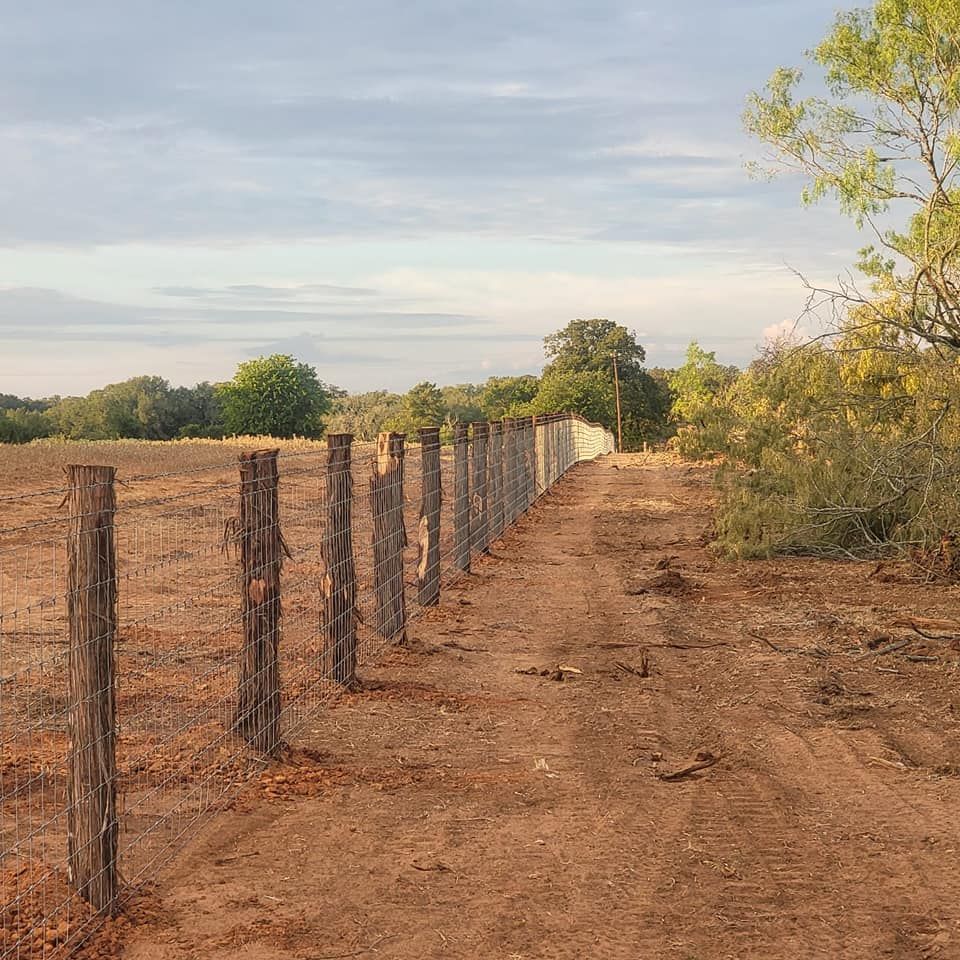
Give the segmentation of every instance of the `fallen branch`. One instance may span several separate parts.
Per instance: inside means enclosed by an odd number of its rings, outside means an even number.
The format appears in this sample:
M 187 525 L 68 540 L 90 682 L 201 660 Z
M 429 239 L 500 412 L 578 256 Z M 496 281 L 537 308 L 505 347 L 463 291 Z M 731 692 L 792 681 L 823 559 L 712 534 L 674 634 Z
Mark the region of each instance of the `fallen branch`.
M 760 633 L 744 628 L 743 632 L 749 636 L 762 642 L 775 652 L 782 654 L 792 653 L 797 654 L 806 652 L 796 647 L 787 648 L 783 647 L 779 647 L 772 642 Z
M 679 770 L 669 773 L 661 773 L 657 774 L 658 779 L 665 782 L 674 782 L 685 778 L 696 772 L 710 767 L 717 763 L 720 758 L 706 751 L 697 752 L 694 762 Z
M 901 649 L 913 642 L 912 637 L 892 643 L 888 644 L 873 651 L 868 651 L 855 659 L 861 660 L 867 658 L 883 656 Z
M 900 770 L 905 770 L 909 769 L 904 763 L 888 760 L 884 758 L 872 756 L 868 758 L 868 762 L 872 764 L 879 765 Z
M 908 627 L 927 639 L 952 639 L 960 635 L 960 622 L 951 620 L 921 617 L 910 617 L 894 621 L 893 626 Z M 947 636 L 933 636 L 924 631 L 943 631 Z
M 730 646 L 729 642 L 721 641 L 720 642 L 703 644 L 684 644 L 671 642 L 661 643 L 647 644 L 648 647 L 681 649 L 686 650 L 698 650 L 726 646 Z
M 615 661 L 615 666 L 624 672 L 642 679 L 649 677 L 649 663 L 645 654 L 641 654 L 641 659 L 639 668 L 632 666 L 621 661 Z

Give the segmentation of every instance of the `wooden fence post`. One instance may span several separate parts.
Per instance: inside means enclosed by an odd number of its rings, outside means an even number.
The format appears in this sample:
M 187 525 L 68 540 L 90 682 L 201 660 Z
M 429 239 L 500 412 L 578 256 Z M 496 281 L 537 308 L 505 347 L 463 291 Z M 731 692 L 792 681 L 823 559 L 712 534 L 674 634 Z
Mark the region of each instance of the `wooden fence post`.
M 534 460 L 532 452 L 533 417 L 525 417 L 521 419 L 519 468 L 520 482 L 520 512 L 525 513 L 533 503 L 533 474 Z
M 472 427 L 473 438 L 472 445 L 472 498 L 471 525 L 473 549 L 475 553 L 486 553 L 489 545 L 488 484 L 488 446 L 489 424 L 485 422 L 473 422 Z
M 370 498 L 372 517 L 372 543 L 374 562 L 374 591 L 376 599 L 376 629 L 384 639 L 405 643 L 407 615 L 403 569 L 403 551 L 408 542 L 404 523 L 403 508 L 404 448 L 405 435 L 391 432 L 383 432 L 378 435 L 376 457 L 370 482 Z
M 551 487 L 555 485 L 560 475 L 559 465 L 560 457 L 560 430 L 562 426 L 562 422 L 557 420 L 552 420 L 550 427 L 551 436 L 550 447 L 550 463 Z
M 543 427 L 543 483 L 544 489 L 549 490 L 553 489 L 553 418 L 549 417 Z
M 511 526 L 516 517 L 516 421 L 512 418 L 503 418 L 502 458 L 503 478 L 504 528 Z
M 534 416 L 532 420 L 532 429 L 531 448 L 533 452 L 533 500 L 536 501 L 546 488 L 546 481 L 544 470 L 545 459 L 543 455 L 544 425 L 541 421 L 545 419 Z
M 281 628 L 281 575 L 284 546 L 279 518 L 278 473 L 278 450 L 258 450 L 240 455 L 240 491 L 239 518 L 236 534 L 239 540 L 241 572 L 241 600 L 243 635 L 236 708 L 232 726 L 253 748 L 266 755 L 275 756 L 280 748 L 280 685 L 278 652 Z
M 117 592 L 114 467 L 72 465 L 67 467 L 69 517 L 67 591 L 69 638 L 68 669 L 68 725 L 70 741 L 68 757 L 67 816 L 68 872 L 72 887 L 98 911 L 113 912 L 118 890 L 117 856 L 118 826 L 116 811 L 116 709 L 114 663 L 114 647 L 117 619 Z
M 455 569 L 468 572 L 470 568 L 470 513 L 469 490 L 469 455 L 468 428 L 466 424 L 457 423 L 454 428 L 454 500 L 453 504 L 454 538 L 454 563 Z
M 489 532 L 488 543 L 502 534 L 504 527 L 503 480 L 503 465 L 502 461 L 503 449 L 503 423 L 495 421 L 489 424 L 490 433 L 488 448 L 488 502 Z
M 536 436 L 537 430 L 536 428 L 537 418 L 531 416 L 530 421 L 528 445 L 528 458 L 529 456 L 528 472 L 529 506 L 532 506 L 538 498 L 537 479 L 539 467 L 539 460 L 537 451 Z
M 323 583 L 323 623 L 327 655 L 330 659 L 330 676 L 337 683 L 351 685 L 356 682 L 357 649 L 356 570 L 352 540 L 352 506 L 353 484 L 351 468 L 351 454 L 352 434 L 331 434 L 327 436 L 328 452 L 326 487 L 326 522 L 322 545 L 322 553 L 326 568 Z
M 419 430 L 421 449 L 422 483 L 421 503 L 418 530 L 418 546 L 419 550 L 417 571 L 418 589 L 418 601 L 421 606 L 430 606 L 439 604 L 441 583 L 440 568 L 440 523 L 442 498 L 441 471 L 440 427 L 424 427 Z

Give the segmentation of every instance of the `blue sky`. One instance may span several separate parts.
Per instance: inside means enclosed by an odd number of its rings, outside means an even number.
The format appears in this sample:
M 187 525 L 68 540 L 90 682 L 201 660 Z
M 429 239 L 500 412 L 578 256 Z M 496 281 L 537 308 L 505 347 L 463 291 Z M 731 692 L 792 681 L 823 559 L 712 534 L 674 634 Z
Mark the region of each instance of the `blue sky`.
M 758 183 L 747 178 L 742 162 L 760 154 L 739 127 L 744 98 L 780 64 L 794 64 L 827 30 L 837 7 L 832 3 L 572 0 L 246 2 L 242 0 L 0 3 L 0 391 L 33 396 L 74 393 L 140 373 L 159 373 L 177 384 L 228 378 L 237 362 L 267 352 L 291 352 L 317 366 L 322 378 L 353 390 L 406 387 L 423 378 L 448 383 L 540 368 L 542 337 L 578 316 L 606 316 L 637 330 L 651 365 L 674 365 L 694 337 L 727 362 L 746 363 L 769 328 L 795 320 L 806 298 L 793 269 L 826 280 L 846 271 L 860 240 L 831 207 L 803 210 L 797 182 Z

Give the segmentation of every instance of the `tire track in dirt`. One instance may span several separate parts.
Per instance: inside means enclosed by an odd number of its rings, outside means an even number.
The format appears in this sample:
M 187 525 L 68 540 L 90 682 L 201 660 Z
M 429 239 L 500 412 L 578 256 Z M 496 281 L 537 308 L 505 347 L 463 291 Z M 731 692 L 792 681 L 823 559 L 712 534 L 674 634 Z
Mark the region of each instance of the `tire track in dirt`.
M 873 596 L 851 565 L 836 565 L 825 588 L 822 566 L 796 562 L 721 564 L 704 548 L 711 517 L 707 472 L 664 459 L 623 456 L 582 467 L 545 498 L 466 580 L 446 591 L 442 607 L 415 624 L 416 643 L 366 672 L 367 690 L 344 698 L 310 725 L 300 767 L 279 767 L 196 845 L 157 893 L 168 922 L 139 932 L 126 954 L 136 960 L 329 957 L 634 958 L 717 960 L 724 958 L 947 958 L 960 956 L 953 858 L 960 843 L 958 778 L 936 776 L 933 767 L 960 763 L 948 687 L 927 688 L 930 673 L 890 676 L 838 651 L 822 627 L 891 601 L 882 585 Z M 750 634 L 782 622 L 801 624 L 789 643 L 828 647 L 826 659 L 776 652 Z M 656 773 L 680 768 L 700 749 L 722 757 L 716 765 L 677 783 L 662 782 Z M 898 743 L 919 756 L 917 768 L 878 766 L 871 758 Z M 517 671 L 560 664 L 583 671 L 562 682 Z M 632 674 L 643 650 L 650 656 L 650 677 Z M 915 702 L 936 722 L 912 720 Z

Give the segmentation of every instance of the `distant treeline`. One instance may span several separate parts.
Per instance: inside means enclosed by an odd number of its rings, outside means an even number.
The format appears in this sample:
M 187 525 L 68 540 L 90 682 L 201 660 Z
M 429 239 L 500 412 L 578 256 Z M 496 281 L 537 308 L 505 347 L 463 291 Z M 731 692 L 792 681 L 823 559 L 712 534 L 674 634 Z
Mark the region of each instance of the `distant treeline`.
M 644 368 L 645 352 L 633 333 L 607 319 L 576 320 L 545 339 L 546 365 L 541 375 L 494 376 L 483 382 L 441 386 L 424 381 L 404 393 L 375 391 L 351 395 L 318 379 L 316 369 L 287 355 L 263 357 L 241 364 L 232 380 L 218 385 L 205 382 L 192 387 L 173 387 L 160 376 L 140 376 L 93 391 L 84 397 L 56 397 L 34 401 L 0 393 L 0 442 L 21 443 L 48 437 L 82 440 L 130 438 L 156 440 L 203 437 L 214 438 L 243 434 L 319 437 L 326 432 L 352 433 L 358 440 L 373 440 L 382 429 L 414 434 L 418 427 L 440 424 L 448 438 L 455 423 L 570 411 L 616 430 L 616 379 L 619 383 L 625 447 L 662 440 L 672 434 L 673 371 Z
M 84 397 L 58 397 L 35 400 L 0 393 L 0 442 L 19 443 L 52 436 L 88 440 L 131 438 L 162 440 L 182 437 L 223 436 L 222 413 L 215 386 L 205 382 L 192 387 L 173 387 L 163 378 L 156 376 L 141 376 L 96 390 Z

